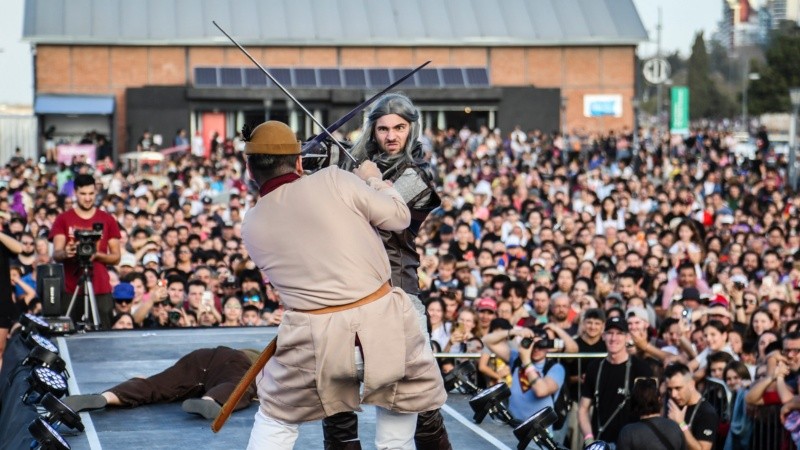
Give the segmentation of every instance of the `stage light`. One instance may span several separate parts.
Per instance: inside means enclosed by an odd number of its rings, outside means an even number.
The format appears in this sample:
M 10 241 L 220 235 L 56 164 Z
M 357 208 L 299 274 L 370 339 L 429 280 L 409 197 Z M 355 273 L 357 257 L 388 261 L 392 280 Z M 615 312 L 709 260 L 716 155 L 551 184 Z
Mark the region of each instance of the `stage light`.
M 494 418 L 510 424 L 514 421 L 507 409 L 503 401 L 509 398 L 511 394 L 509 387 L 504 383 L 500 383 L 484 390 L 472 397 L 469 401 L 470 406 L 475 413 L 473 419 L 477 423 L 481 423 L 487 414 Z
M 27 313 L 20 316 L 19 322 L 21 326 L 20 332 L 23 338 L 27 338 L 32 333 L 48 336 L 52 333 L 50 326 L 45 320 L 40 317 Z
M 28 366 L 37 366 L 39 365 L 50 368 L 57 372 L 66 376 L 66 364 L 63 359 L 58 356 L 58 348 L 47 339 L 37 334 L 30 334 L 26 340 L 26 344 L 32 349 L 23 361 L 23 365 Z
M 466 361 L 456 366 L 448 373 L 444 377 L 444 383 L 445 389 L 449 392 L 456 389 L 467 395 L 474 395 L 481 390 L 471 381 L 476 372 L 476 368 L 472 362 Z
M 27 427 L 32 436 L 39 445 L 38 449 L 47 450 L 68 450 L 72 449 L 69 445 L 51 425 L 42 418 L 37 418 Z
M 59 424 L 63 424 L 72 429 L 76 429 L 80 431 L 84 431 L 84 426 L 79 415 L 52 394 L 48 392 L 41 398 L 40 405 L 47 413 L 43 418 L 55 428 Z
M 52 393 L 55 397 L 59 398 L 65 394 L 67 390 L 67 385 L 64 377 L 50 368 L 40 366 L 33 369 L 27 379 L 30 387 L 21 400 L 26 404 L 36 403 L 46 393 Z M 32 398 L 32 394 L 38 394 L 37 397 Z
M 558 417 L 552 407 L 545 407 L 534 414 L 514 429 L 514 434 L 518 441 L 517 450 L 526 449 L 532 439 L 538 447 L 548 450 L 557 450 L 562 447 L 557 445 L 548 433 L 547 428 L 556 422 Z

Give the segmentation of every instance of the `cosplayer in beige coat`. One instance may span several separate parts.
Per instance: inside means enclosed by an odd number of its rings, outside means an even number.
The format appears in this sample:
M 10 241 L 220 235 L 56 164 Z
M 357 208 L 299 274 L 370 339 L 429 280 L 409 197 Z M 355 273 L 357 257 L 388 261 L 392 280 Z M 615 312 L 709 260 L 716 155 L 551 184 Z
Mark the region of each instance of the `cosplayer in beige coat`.
M 369 304 L 337 313 L 318 315 L 287 311 L 278 332 L 277 351 L 257 379 L 262 411 L 269 416 L 291 423 L 310 421 L 344 411 L 358 411 L 360 403 L 376 405 L 395 412 L 408 413 L 425 411 L 441 407 L 446 397 L 441 378 L 430 348 L 420 330 L 417 315 L 406 293 L 395 287 L 387 296 Z M 380 238 L 373 227 L 394 231 L 404 230 L 409 224 L 410 213 L 399 193 L 387 183 L 375 178 L 369 179 L 369 185 L 353 174 L 333 166 L 279 187 L 262 198 L 246 215 L 242 230 L 243 240 L 252 259 L 279 292 L 287 309 L 310 310 L 351 303 L 372 293 L 390 279 L 390 265 Z M 365 366 L 363 400 L 360 396 L 354 357 L 356 334 L 362 346 Z

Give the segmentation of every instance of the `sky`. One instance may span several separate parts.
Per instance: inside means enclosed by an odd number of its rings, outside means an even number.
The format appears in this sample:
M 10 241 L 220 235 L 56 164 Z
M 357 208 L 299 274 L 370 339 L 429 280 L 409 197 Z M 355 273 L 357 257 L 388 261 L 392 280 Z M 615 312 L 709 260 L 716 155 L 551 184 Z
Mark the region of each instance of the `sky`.
M 683 56 L 688 56 L 696 31 L 703 30 L 708 39 L 722 16 L 722 0 L 633 0 L 643 23 L 650 37 L 650 42 L 641 43 L 637 53 L 643 58 L 656 54 L 656 27 L 658 20 L 658 8 L 662 7 L 662 47 L 664 52 L 680 51 Z M 29 44 L 21 41 L 24 4 L 24 0 L 2 0 L 4 13 L 0 15 L 0 98 L 0 104 L 33 104 L 32 57 Z M 688 10 L 692 12 L 691 16 L 687 15 Z

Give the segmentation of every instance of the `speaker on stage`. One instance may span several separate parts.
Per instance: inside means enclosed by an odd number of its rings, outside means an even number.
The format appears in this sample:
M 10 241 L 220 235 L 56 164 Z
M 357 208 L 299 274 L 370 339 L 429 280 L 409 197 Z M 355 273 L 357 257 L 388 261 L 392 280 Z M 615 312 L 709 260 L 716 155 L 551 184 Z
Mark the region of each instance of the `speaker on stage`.
M 64 271 L 62 264 L 47 264 L 37 266 L 36 280 L 37 294 L 42 303 L 42 315 L 48 317 L 59 317 L 62 313 L 62 305 L 65 300 Z

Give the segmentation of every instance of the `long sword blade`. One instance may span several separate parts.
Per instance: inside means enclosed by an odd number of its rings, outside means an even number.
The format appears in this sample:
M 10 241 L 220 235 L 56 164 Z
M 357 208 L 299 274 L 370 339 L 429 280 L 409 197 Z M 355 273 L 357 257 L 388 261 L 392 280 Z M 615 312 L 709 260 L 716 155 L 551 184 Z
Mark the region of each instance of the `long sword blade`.
M 275 85 L 301 109 L 333 142 L 356 164 L 359 164 L 356 160 L 344 146 L 312 115 L 302 103 L 295 98 L 282 84 L 259 63 L 248 51 L 231 36 L 215 21 L 211 21 L 228 39 L 244 53 L 246 57 L 252 61 Z
M 400 84 L 430 63 L 432 61 L 427 61 L 411 71 L 381 91 L 357 106 L 328 127 L 324 132 L 328 134 L 332 133 L 341 127 L 364 109 L 386 93 Z M 321 142 L 325 137 L 324 133 L 320 133 L 303 145 L 303 151 L 307 151 L 313 148 Z

